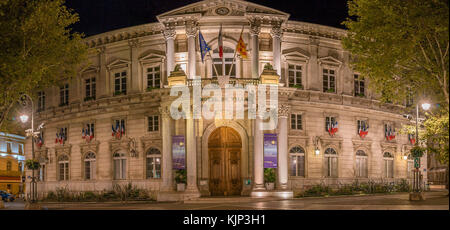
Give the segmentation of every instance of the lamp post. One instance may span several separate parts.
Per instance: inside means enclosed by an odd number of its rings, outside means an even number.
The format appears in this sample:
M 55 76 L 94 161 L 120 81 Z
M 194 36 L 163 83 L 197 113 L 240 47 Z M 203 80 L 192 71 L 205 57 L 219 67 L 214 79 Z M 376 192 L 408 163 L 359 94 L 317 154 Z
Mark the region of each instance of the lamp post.
M 34 117 L 33 113 L 34 109 L 34 103 L 32 99 L 29 95 L 25 94 L 24 93 L 24 97 L 31 101 L 31 132 L 30 130 L 31 135 L 32 157 L 33 161 L 35 159 L 34 146 L 34 134 L 35 136 L 34 129 Z M 37 187 L 34 167 L 32 170 L 31 193 L 31 201 L 32 203 L 36 202 L 36 193 Z M 24 114 L 20 116 L 20 120 L 24 123 L 28 121 L 28 115 Z

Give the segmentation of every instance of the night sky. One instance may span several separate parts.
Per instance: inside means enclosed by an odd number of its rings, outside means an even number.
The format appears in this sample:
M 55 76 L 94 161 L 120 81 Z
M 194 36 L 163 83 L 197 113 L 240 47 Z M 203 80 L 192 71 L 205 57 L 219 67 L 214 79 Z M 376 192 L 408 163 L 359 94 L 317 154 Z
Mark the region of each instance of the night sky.
M 147 23 L 156 22 L 156 15 L 193 3 L 201 1 L 199 0 L 66 0 L 66 5 L 70 8 L 74 9 L 80 16 L 80 21 L 72 27 L 78 32 L 82 32 L 87 36 L 93 35 L 113 30 Z M 341 22 L 347 17 L 347 7 L 346 0 L 250 0 L 252 2 L 282 11 L 290 14 L 290 20 L 302 21 L 342 28 Z

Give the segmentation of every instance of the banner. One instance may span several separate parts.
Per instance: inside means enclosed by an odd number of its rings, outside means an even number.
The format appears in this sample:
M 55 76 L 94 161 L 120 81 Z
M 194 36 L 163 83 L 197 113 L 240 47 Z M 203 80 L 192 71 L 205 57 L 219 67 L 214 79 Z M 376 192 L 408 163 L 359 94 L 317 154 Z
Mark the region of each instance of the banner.
M 184 136 L 173 136 L 172 139 L 172 157 L 173 157 L 172 161 L 173 166 L 172 168 L 177 170 L 181 169 L 185 169 L 185 140 Z
M 264 134 L 264 168 L 277 168 L 277 134 Z

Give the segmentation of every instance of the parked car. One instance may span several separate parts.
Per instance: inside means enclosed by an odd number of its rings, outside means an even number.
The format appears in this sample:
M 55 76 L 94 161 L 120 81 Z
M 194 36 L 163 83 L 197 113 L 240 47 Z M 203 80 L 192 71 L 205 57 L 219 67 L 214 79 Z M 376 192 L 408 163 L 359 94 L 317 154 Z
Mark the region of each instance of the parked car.
M 15 196 L 14 195 L 9 193 L 5 191 L 0 190 L 0 195 L 2 200 L 7 202 L 10 201 L 8 202 L 13 202 L 15 200 Z

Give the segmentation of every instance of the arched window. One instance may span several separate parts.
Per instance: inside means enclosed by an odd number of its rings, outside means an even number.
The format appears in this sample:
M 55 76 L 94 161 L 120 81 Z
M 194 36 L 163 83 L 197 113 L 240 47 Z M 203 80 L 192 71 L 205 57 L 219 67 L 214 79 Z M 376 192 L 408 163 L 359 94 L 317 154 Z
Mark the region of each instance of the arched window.
M 11 161 L 7 161 L 7 167 L 6 165 L 7 171 L 11 171 L 12 167 L 12 162 Z
M 394 169 L 393 162 L 394 158 L 392 154 L 389 152 L 385 152 L 383 155 L 383 177 L 386 178 L 393 178 L 393 173 Z
M 412 179 L 414 174 L 414 160 L 411 155 L 410 153 L 407 158 L 407 178 Z
M 146 178 L 149 179 L 156 179 L 161 178 L 161 153 L 158 149 L 154 148 L 150 148 L 147 152 L 146 157 Z
M 114 179 L 118 180 L 121 179 L 126 179 L 126 160 L 127 162 L 126 155 L 123 153 L 117 152 L 113 154 L 114 170 Z
M 46 175 L 45 176 L 46 172 L 46 164 L 44 163 L 40 163 L 39 173 L 38 177 L 40 182 L 41 181 L 45 181 Z
M 84 158 L 84 159 L 85 179 L 88 180 L 95 179 L 96 177 L 96 157 L 94 153 L 90 152 L 86 154 Z
M 338 156 L 336 151 L 332 148 L 327 148 L 324 153 L 324 162 L 325 176 L 334 178 L 338 177 Z
M 223 46 L 223 53 L 225 68 L 225 75 L 227 75 L 230 73 L 230 69 L 232 65 L 233 65 L 232 71 L 230 77 L 236 77 L 236 60 L 233 64 L 233 62 L 234 49 L 227 47 Z M 222 72 L 223 74 L 222 60 L 219 56 L 219 52 L 218 48 L 213 51 L 212 56 L 213 60 L 212 75 L 213 77 L 217 77 L 216 73 L 215 71 L 217 70 L 217 72 L 219 76 L 223 76 Z M 214 65 L 216 69 L 216 70 L 214 70 Z
M 66 155 L 62 155 L 58 157 L 59 176 L 59 180 L 68 180 L 69 178 L 69 157 Z
M 305 175 L 305 152 L 303 148 L 298 146 L 296 146 L 290 149 L 291 167 L 291 171 L 290 175 L 293 176 L 299 176 L 304 177 Z
M 356 153 L 356 177 L 368 178 L 368 165 L 367 154 L 362 150 L 358 150 Z

